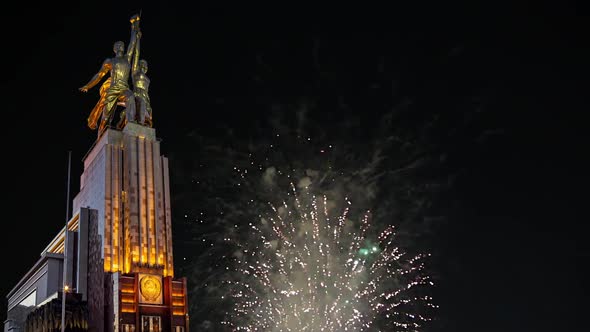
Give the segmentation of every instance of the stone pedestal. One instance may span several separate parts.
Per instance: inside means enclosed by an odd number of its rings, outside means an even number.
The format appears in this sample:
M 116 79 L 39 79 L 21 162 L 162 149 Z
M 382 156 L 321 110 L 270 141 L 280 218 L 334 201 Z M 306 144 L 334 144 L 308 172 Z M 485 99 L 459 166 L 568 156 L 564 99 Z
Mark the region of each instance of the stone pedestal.
M 129 122 L 122 130 L 107 129 L 90 150 L 84 159 L 84 171 L 80 178 L 81 187 L 73 202 L 73 208 L 76 212 L 81 206 L 98 210 L 98 233 L 104 241 L 101 252 L 105 272 L 115 272 L 130 273 L 134 272 L 155 273 L 165 276 L 173 276 L 173 263 L 168 159 L 160 154 L 160 143 L 156 136 L 155 129 Z

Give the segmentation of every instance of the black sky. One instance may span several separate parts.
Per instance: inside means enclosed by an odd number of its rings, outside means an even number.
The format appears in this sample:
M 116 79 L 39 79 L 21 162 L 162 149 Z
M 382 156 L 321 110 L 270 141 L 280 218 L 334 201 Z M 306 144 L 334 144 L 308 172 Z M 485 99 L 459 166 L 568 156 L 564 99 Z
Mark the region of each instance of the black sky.
M 3 64 L 2 97 L 3 103 L 4 235 L 5 271 L 0 294 L 6 295 L 65 222 L 67 165 L 67 150 L 72 150 L 72 197 L 78 192 L 83 157 L 97 135 L 86 127 L 86 118 L 97 97 L 95 89 L 85 94 L 77 91 L 98 69 L 103 59 L 112 55 L 113 41 L 130 39 L 129 17 L 142 9 L 142 53 L 148 61 L 155 124 L 165 155 L 186 149 L 186 135 L 194 130 L 214 137 L 216 129 L 231 128 L 238 132 L 249 132 L 254 122 L 265 116 L 266 103 L 315 92 L 310 86 L 324 71 L 354 83 L 369 81 L 365 74 L 381 61 L 390 69 L 383 80 L 398 82 L 398 89 L 421 108 L 444 114 L 471 102 L 482 106 L 484 127 L 498 130 L 469 134 L 491 138 L 479 145 L 458 142 L 453 148 L 463 175 L 454 192 L 463 209 L 441 239 L 448 261 L 439 263 L 447 281 L 440 294 L 446 331 L 581 331 L 587 294 L 589 247 L 586 240 L 588 187 L 588 69 L 588 9 L 566 1 L 553 3 L 417 4 L 413 6 L 309 6 L 298 3 L 286 6 L 247 5 L 218 7 L 203 3 L 143 5 L 88 3 L 70 7 L 54 2 L 37 5 L 20 4 L 2 13 Z M 361 119 L 372 118 L 375 101 L 367 100 L 367 111 L 358 115 Z M 350 99 L 355 99 L 355 84 L 341 86 Z

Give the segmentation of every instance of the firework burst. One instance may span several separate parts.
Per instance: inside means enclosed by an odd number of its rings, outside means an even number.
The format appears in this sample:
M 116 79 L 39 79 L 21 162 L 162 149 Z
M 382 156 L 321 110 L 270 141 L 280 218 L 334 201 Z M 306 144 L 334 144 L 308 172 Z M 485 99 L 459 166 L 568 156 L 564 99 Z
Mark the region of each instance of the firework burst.
M 392 225 L 379 232 L 372 231 L 370 211 L 354 212 L 350 201 L 346 198 L 343 206 L 339 207 L 324 195 L 314 195 L 305 188 L 300 193 L 292 183 L 292 190 L 278 207 L 270 203 L 268 216 L 260 215 L 260 222 L 251 224 L 251 240 L 237 245 L 241 249 L 235 254 L 239 279 L 230 281 L 233 307 L 224 323 L 234 330 L 255 331 L 361 331 L 385 329 L 396 331 L 419 331 L 430 318 L 429 311 L 435 308 L 427 291 L 433 283 L 425 271 L 425 260 L 429 254 L 409 255 L 395 244 L 395 231 Z M 358 215 L 359 219 L 355 221 L 353 215 Z

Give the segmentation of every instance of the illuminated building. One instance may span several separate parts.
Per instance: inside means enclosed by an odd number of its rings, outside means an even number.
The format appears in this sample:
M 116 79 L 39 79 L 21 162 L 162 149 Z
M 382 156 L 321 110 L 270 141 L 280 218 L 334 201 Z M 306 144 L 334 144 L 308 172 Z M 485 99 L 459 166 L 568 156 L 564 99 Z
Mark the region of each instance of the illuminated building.
M 8 294 L 8 311 L 5 331 L 25 331 L 26 324 L 47 325 L 57 331 L 60 303 L 65 250 L 67 298 L 66 326 L 68 330 L 113 331 L 188 331 L 187 279 L 174 277 L 171 220 L 170 191 L 167 158 L 160 154 L 160 142 L 156 137 L 154 128 L 129 121 L 122 129 L 107 128 L 84 157 L 84 171 L 80 179 L 80 190 L 73 200 L 73 217 L 68 221 L 67 233 L 63 228 L 51 241 L 42 253 L 39 260 Z

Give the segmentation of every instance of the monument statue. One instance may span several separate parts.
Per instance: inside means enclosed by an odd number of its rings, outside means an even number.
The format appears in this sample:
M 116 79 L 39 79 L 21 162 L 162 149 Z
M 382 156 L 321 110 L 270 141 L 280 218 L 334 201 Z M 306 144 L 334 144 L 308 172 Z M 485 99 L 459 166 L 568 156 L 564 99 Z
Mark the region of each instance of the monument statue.
M 152 110 L 149 95 L 149 88 L 150 80 L 146 74 L 148 70 L 148 62 L 144 59 L 139 60 L 140 48 L 139 38 L 136 45 L 132 75 L 133 89 L 137 105 L 138 103 L 139 119 L 139 123 L 147 125 L 151 127 L 153 125 L 152 118 Z
M 103 77 L 109 72 L 110 76 L 103 83 L 99 91 L 100 97 L 98 101 L 88 117 L 88 126 L 92 129 L 96 129 L 99 116 L 101 118 L 98 130 L 99 136 L 111 122 L 117 105 L 125 106 L 129 113 L 135 116 L 135 99 L 133 91 L 129 87 L 129 79 L 132 67 L 132 56 L 136 49 L 137 40 L 141 37 L 139 26 L 140 15 L 134 15 L 130 20 L 132 28 L 130 40 L 126 52 L 122 41 L 116 41 L 113 46 L 115 56 L 104 61 L 99 71 L 83 86 L 78 90 L 86 92 L 100 82 Z
M 133 60 L 131 77 L 133 86 L 133 90 L 137 111 L 133 113 L 134 110 L 127 110 L 122 112 L 121 119 L 116 127 L 123 128 L 127 120 L 151 127 L 153 126 L 152 117 L 152 110 L 149 95 L 149 88 L 150 80 L 146 73 L 148 69 L 148 62 L 144 59 L 140 59 L 140 48 L 141 32 L 140 32 L 137 39 L 133 56 Z

